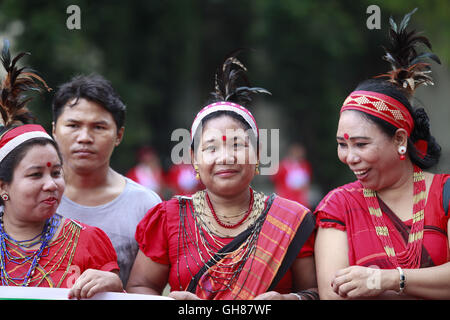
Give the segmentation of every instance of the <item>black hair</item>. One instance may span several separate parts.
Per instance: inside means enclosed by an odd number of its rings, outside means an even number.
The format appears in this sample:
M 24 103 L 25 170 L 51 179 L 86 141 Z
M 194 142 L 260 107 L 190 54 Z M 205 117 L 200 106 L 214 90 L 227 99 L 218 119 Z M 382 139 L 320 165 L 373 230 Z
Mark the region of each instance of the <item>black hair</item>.
M 380 79 L 370 79 L 362 82 L 356 87 L 355 91 L 361 90 L 366 91 L 371 91 L 387 95 L 403 104 L 409 110 L 414 122 L 414 127 L 408 140 L 407 150 L 412 162 L 422 169 L 428 169 L 436 165 L 439 161 L 441 154 L 441 148 L 434 137 L 431 135 L 429 118 L 423 107 L 414 109 L 400 88 L 394 84 Z M 366 113 L 361 112 L 365 118 L 376 124 L 387 136 L 392 137 L 394 136 L 397 129 L 396 127 L 384 120 Z M 413 144 L 419 140 L 425 140 L 428 145 L 425 157 L 423 157 Z
M 71 99 L 76 99 L 74 103 L 70 105 L 70 107 L 75 106 L 79 99 L 83 98 L 89 101 L 96 102 L 111 114 L 117 127 L 118 132 L 124 125 L 125 119 L 126 107 L 112 87 L 109 81 L 100 75 L 96 74 L 89 75 L 81 75 L 73 77 L 70 81 L 60 85 L 54 97 L 52 105 L 53 120 L 55 124 L 57 120 L 62 113 L 64 108 Z

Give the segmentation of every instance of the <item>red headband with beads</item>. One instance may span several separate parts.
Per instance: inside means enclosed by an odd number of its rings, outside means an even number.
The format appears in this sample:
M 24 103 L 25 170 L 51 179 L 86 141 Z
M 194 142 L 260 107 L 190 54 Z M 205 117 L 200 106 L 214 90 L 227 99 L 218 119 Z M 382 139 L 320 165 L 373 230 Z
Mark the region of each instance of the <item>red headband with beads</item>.
M 348 110 L 358 110 L 384 120 L 391 124 L 397 128 L 402 128 L 406 130 L 409 137 L 414 127 L 414 121 L 409 111 L 403 104 L 389 96 L 380 93 L 369 91 L 354 91 L 345 100 L 341 109 L 341 112 Z
M 348 96 L 344 102 L 340 112 L 347 110 L 358 110 L 384 120 L 391 124 L 397 128 L 404 128 L 407 132 L 409 137 L 414 127 L 414 121 L 408 109 L 399 101 L 389 96 L 380 93 L 369 91 L 354 91 Z M 426 157 L 428 146 L 428 142 L 421 139 L 414 143 L 418 156 L 422 158 Z

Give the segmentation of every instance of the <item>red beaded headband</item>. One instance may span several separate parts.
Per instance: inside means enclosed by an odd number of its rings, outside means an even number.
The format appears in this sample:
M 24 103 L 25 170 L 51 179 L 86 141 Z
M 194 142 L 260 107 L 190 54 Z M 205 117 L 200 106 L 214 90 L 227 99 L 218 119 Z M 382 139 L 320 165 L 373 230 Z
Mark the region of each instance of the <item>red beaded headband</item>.
M 384 120 L 395 126 L 397 128 L 402 128 L 406 130 L 409 136 L 413 130 L 414 124 L 413 118 L 407 108 L 397 100 L 389 96 L 380 93 L 369 91 L 354 91 L 348 96 L 344 102 L 340 112 L 347 110 L 358 110 Z

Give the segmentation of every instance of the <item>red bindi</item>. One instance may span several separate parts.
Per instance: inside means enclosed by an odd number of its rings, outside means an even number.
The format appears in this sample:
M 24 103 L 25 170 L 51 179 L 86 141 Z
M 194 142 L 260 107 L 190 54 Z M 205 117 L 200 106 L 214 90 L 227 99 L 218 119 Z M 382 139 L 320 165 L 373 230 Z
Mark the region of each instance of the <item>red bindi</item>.
M 51 165 L 51 162 L 48 162 L 46 163 L 47 167 L 51 167 L 52 163 Z
M 226 141 L 226 136 L 224 134 L 222 137 L 222 141 Z
M 344 133 L 344 139 L 347 140 L 349 139 L 349 135 L 346 133 Z

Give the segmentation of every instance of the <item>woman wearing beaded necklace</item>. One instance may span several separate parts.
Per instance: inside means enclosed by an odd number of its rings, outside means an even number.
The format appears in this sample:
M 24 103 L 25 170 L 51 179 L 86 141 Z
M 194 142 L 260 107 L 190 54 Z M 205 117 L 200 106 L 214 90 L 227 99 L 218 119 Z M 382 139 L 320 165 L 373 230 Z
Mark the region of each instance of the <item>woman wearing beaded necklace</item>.
M 62 159 L 55 142 L 40 125 L 30 124 L 32 116 L 25 105 L 30 100 L 21 96 L 29 90 L 41 90 L 41 84 L 50 91 L 43 79 L 27 68 L 18 69 L 15 65 L 24 54 L 20 54 L 11 61 L 9 50 L 9 42 L 5 40 L 2 52 L 2 63 L 8 73 L 1 86 L 0 99 L 0 111 L 4 126 L 0 128 L 0 203 L 3 207 L 0 216 L 0 274 L 2 286 L 25 286 L 70 288 L 69 297 L 80 298 L 88 298 L 101 291 L 123 291 L 122 284 L 118 276 L 117 258 L 111 243 L 104 232 L 97 228 L 92 227 L 64 218 L 56 212 L 65 187 L 62 170 Z
M 301 204 L 272 195 L 268 197 L 249 186 L 257 170 L 258 140 L 258 129 L 252 115 L 243 105 L 251 101 L 250 94 L 268 91 L 261 88 L 250 88 L 244 73 L 246 69 L 236 58 L 236 52 L 229 55 L 216 75 L 216 85 L 212 103 L 202 109 L 195 118 L 191 129 L 192 145 L 191 155 L 197 175 L 207 188 L 189 197 L 175 197 L 158 205 L 150 210 L 138 226 L 136 236 L 140 249 L 131 273 L 127 288 L 129 292 L 153 294 L 161 294 L 168 281 L 172 291 L 169 296 L 178 299 L 316 299 L 317 293 L 309 288 L 316 287 L 314 264 L 312 254 L 313 231 L 315 226 L 313 215 Z M 236 85 L 240 81 L 244 81 L 242 86 Z
M 422 62 L 427 57 L 439 62 L 438 57 L 431 53 L 417 54 L 414 46 L 420 42 L 431 48 L 428 39 L 406 30 L 407 23 L 415 10 L 405 16 L 399 28 L 391 18 L 391 35 L 392 47 L 387 49 L 385 57 L 392 65 L 393 70 L 383 76 L 389 79 L 373 79 L 362 82 L 347 98 L 342 106 L 337 132 L 338 156 L 356 175 L 357 181 L 342 186 L 330 192 L 316 208 L 318 224 L 315 252 L 319 290 L 321 299 L 358 298 L 401 299 L 411 298 L 430 299 L 450 299 L 450 261 L 448 233 L 450 229 L 448 214 L 450 174 L 433 174 L 422 171 L 436 165 L 440 156 L 440 148 L 430 133 L 428 117 L 423 108 L 413 109 L 409 101 L 415 88 L 422 84 L 432 84 L 428 63 Z

